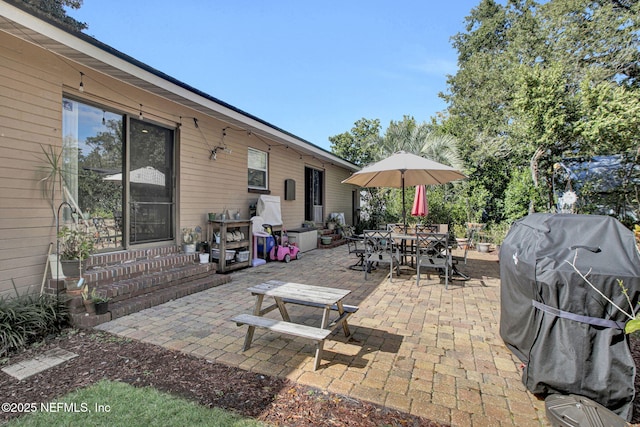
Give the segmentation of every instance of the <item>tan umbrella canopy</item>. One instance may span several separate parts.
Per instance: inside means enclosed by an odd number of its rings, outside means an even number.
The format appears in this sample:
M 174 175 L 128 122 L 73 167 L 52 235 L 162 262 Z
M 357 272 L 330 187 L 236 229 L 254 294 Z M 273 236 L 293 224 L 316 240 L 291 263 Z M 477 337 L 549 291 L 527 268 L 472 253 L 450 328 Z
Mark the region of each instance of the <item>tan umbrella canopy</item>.
M 464 174 L 454 168 L 411 153 L 400 151 L 380 161 L 365 167 L 348 178 L 342 181 L 342 183 L 357 185 L 363 187 L 385 187 L 402 188 L 402 200 L 404 224 L 406 230 L 405 187 L 409 186 L 442 184 L 466 178 Z

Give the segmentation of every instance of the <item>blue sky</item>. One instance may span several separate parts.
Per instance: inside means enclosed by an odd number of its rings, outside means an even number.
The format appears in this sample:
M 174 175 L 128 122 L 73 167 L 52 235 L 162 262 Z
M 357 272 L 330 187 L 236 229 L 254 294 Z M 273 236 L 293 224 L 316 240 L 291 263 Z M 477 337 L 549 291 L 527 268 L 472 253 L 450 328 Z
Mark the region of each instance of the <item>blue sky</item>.
M 412 115 L 419 121 L 427 121 L 446 106 L 437 93 L 446 90 L 446 75 L 456 73 L 456 55 L 449 38 L 464 29 L 464 19 L 481 0 L 454 0 L 446 2 L 418 0 L 316 1 L 293 0 L 251 1 L 188 0 L 178 1 L 85 0 L 80 10 L 69 10 L 69 15 L 88 24 L 87 34 L 183 82 L 326 149 L 330 146 L 328 137 L 350 130 L 359 118 L 380 119 L 384 131 L 391 120 L 398 121 L 405 115 Z

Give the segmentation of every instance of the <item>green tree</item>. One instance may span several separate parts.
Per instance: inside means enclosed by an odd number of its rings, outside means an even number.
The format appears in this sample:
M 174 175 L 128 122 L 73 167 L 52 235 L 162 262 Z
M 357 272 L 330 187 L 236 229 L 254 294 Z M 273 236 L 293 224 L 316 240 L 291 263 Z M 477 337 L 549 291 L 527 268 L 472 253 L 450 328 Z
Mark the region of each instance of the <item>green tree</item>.
M 459 71 L 448 79 L 448 92 L 440 95 L 449 103 L 445 126 L 457 137 L 461 156 L 472 185 L 477 182 L 490 191 L 492 197 L 487 209 L 491 215 L 500 215 L 499 200 L 503 200 L 514 171 L 529 167 L 532 183 L 546 193 L 543 199 L 531 199 L 530 209 L 540 210 L 554 206 L 553 181 L 553 165 L 563 158 L 595 154 L 618 155 L 635 162 L 637 156 L 631 156 L 640 146 L 636 137 L 638 79 L 640 51 L 639 34 L 640 1 L 551 0 L 541 3 L 530 0 L 510 0 L 504 7 L 491 0 L 482 0 L 467 18 L 465 31 L 454 36 L 453 43 L 458 52 Z
M 346 160 L 359 166 L 364 166 L 374 161 L 374 149 L 371 141 L 379 138 L 380 128 L 380 123 L 379 119 L 371 119 L 361 118 L 355 122 L 349 133 L 348 131 L 341 134 L 329 137 L 331 151 Z
M 379 119 L 372 119 L 361 118 L 355 122 L 350 131 L 329 137 L 331 144 L 331 151 L 335 154 L 359 166 L 364 166 L 371 163 L 375 160 L 375 145 L 371 142 L 379 139 L 380 127 L 380 123 Z M 359 224 L 359 228 L 376 229 L 381 222 L 385 220 L 383 217 L 385 202 L 385 194 L 380 192 L 378 188 L 369 188 L 361 193 L 363 202 L 362 209 L 362 217 L 363 221 Z
M 68 7 L 72 9 L 78 9 L 82 6 L 83 0 L 14 0 L 18 3 L 20 3 L 28 8 L 49 18 L 55 21 L 71 30 L 79 32 L 88 28 L 87 24 L 76 20 L 66 14 L 65 7 Z

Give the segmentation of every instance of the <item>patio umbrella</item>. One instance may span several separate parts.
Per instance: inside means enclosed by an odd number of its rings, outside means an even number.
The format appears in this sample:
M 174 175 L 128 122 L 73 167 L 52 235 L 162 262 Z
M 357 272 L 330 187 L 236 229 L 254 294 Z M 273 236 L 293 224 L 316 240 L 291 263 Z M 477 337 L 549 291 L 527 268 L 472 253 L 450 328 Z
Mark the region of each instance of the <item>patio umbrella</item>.
M 424 185 L 418 185 L 416 189 L 413 206 L 411 212 L 411 216 L 419 216 L 423 217 L 427 216 L 428 212 L 428 201 L 426 195 L 426 190 Z
M 380 161 L 365 167 L 341 182 L 366 187 L 385 187 L 402 188 L 402 200 L 404 225 L 406 229 L 405 186 L 442 184 L 457 180 L 467 178 L 464 174 L 454 168 L 404 151 L 400 151 Z

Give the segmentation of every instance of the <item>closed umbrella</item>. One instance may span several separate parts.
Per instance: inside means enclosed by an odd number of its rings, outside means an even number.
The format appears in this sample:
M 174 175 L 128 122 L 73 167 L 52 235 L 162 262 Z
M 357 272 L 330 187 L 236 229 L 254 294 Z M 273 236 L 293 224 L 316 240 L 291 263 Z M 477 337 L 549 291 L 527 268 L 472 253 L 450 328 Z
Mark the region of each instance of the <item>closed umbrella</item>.
M 426 190 L 424 185 L 420 185 L 416 187 L 416 191 L 413 205 L 411 213 L 412 216 L 419 216 L 424 217 L 428 215 L 428 201 L 426 195 Z
M 454 168 L 411 153 L 400 151 L 380 161 L 365 167 L 341 182 L 356 185 L 363 187 L 385 187 L 402 188 L 403 219 L 406 231 L 405 186 L 442 184 L 457 180 L 467 178 L 464 174 Z

